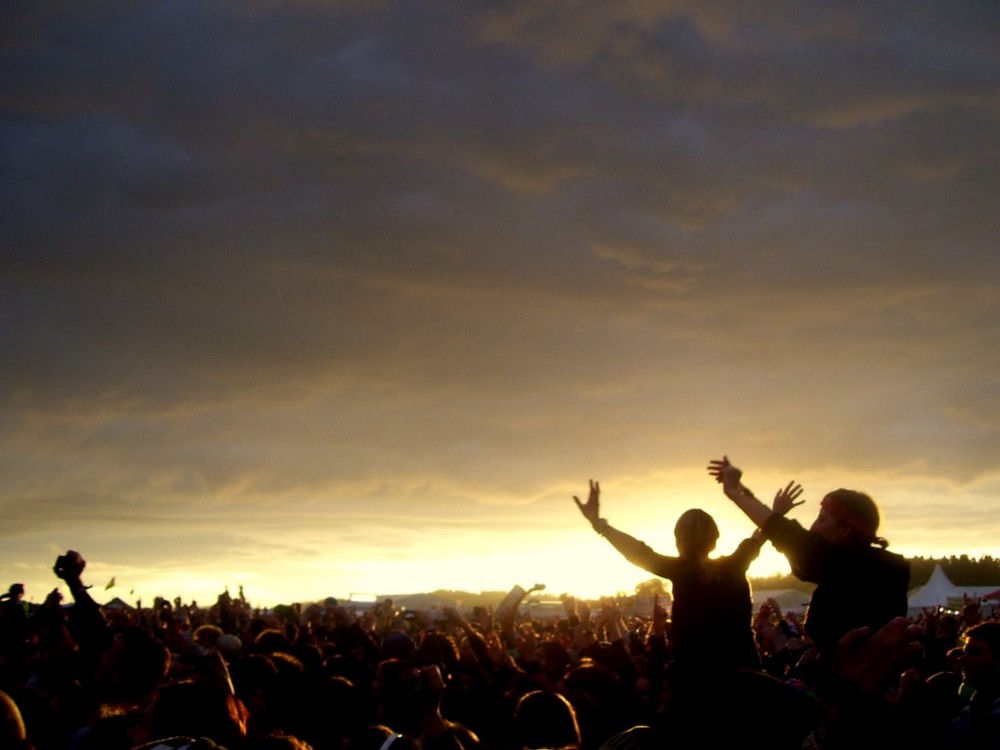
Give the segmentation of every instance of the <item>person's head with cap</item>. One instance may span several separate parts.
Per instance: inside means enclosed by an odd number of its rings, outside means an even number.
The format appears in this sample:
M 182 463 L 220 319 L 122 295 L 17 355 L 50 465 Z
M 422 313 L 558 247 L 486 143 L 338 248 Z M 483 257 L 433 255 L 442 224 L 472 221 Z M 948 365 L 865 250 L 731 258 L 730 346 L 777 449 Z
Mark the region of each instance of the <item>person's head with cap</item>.
M 821 502 L 820 512 L 810 528 L 829 542 L 859 546 L 867 546 L 875 544 L 884 548 L 888 546 L 888 542 L 877 535 L 880 522 L 880 516 L 877 506 L 870 496 L 859 491 L 841 488 L 828 493 Z

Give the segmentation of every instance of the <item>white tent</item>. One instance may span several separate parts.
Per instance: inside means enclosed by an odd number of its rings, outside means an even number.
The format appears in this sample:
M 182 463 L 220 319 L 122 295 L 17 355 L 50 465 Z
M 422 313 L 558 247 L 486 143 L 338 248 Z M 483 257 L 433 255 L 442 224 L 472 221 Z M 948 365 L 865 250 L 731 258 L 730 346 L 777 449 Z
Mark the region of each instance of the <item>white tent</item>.
M 992 592 L 995 587 L 959 587 L 952 583 L 945 574 L 940 564 L 936 564 L 930 578 L 926 584 L 911 591 L 908 596 L 908 606 L 910 614 L 919 614 L 923 608 L 939 606 L 956 609 L 961 607 L 965 598 L 975 599 Z

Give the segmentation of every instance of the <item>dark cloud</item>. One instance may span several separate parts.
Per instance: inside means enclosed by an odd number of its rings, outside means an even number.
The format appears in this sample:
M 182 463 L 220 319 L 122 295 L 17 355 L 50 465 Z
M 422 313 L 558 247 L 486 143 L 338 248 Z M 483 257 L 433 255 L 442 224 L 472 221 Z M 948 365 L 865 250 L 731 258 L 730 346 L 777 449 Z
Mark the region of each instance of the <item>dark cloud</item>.
M 0 385 L 7 396 L 0 481 L 20 539 L 55 536 L 63 522 L 124 528 L 166 524 L 164 506 L 215 530 L 222 510 L 258 509 L 287 544 L 324 497 L 342 518 L 367 507 L 340 531 L 355 551 L 367 549 L 372 517 L 465 532 L 484 508 L 543 507 L 567 478 L 604 466 L 636 478 L 702 462 L 725 441 L 753 456 L 804 466 L 816 461 L 866 472 L 915 460 L 945 484 L 988 475 L 997 440 L 996 419 L 982 405 L 996 400 L 997 297 L 997 11 L 988 3 L 746 5 L 742 3 L 390 3 L 8 3 L 0 13 L 0 199 Z M 239 515 L 229 540 L 266 537 Z M 312 536 L 302 556 L 318 554 Z

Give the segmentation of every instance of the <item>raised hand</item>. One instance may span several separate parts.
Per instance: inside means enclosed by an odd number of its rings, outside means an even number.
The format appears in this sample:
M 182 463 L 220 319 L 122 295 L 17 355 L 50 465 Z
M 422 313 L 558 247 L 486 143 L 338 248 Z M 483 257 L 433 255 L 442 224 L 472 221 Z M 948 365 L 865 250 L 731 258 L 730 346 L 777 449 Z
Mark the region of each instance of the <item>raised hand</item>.
M 86 562 L 80 553 L 70 549 L 66 554 L 58 557 L 54 565 L 53 570 L 57 577 L 63 580 L 68 584 L 72 586 L 74 583 L 79 584 L 82 573 L 86 566 Z
M 719 482 L 723 485 L 724 494 L 742 510 L 758 528 L 762 528 L 769 518 L 776 513 L 771 507 L 757 499 L 754 495 L 742 482 L 742 471 L 731 464 L 726 455 L 722 459 L 710 461 L 708 467 L 708 472 Z
M 599 482 L 590 479 L 590 490 L 588 500 L 584 504 L 576 495 L 573 498 L 584 517 L 592 524 L 596 524 L 600 519 L 600 506 L 599 499 L 600 491 Z
M 716 480 L 726 486 L 738 485 L 742 478 L 742 474 L 741 470 L 731 464 L 727 456 L 719 460 L 713 460 L 709 462 L 708 471 Z
M 792 481 L 783 488 L 778 490 L 774 498 L 772 505 L 773 513 L 784 516 L 793 508 L 803 504 L 805 500 L 798 500 L 803 491 L 802 486 Z

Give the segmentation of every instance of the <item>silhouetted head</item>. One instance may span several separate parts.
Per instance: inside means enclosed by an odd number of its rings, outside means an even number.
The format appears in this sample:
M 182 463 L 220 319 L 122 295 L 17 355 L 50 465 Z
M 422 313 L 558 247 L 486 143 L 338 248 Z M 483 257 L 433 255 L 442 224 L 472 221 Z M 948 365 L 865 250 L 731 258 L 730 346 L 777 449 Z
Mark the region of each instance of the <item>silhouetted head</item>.
M 520 698 L 514 711 L 513 722 L 515 741 L 519 747 L 528 749 L 543 748 L 560 748 L 579 747 L 581 740 L 579 727 L 574 709 L 567 699 L 558 693 L 538 690 L 528 693 Z
M 134 701 L 151 694 L 166 677 L 171 664 L 171 655 L 167 647 L 149 631 L 135 626 L 130 626 L 121 630 L 113 644 L 102 655 L 96 682 L 99 692 L 104 700 L 112 702 Z
M 438 665 L 443 675 L 450 675 L 454 673 L 457 667 L 459 659 L 459 652 L 458 647 L 453 638 L 443 633 L 435 632 L 428 632 L 422 638 L 413 655 L 413 660 L 416 665 L 424 666 L 434 664 Z
M 868 545 L 876 543 L 885 548 L 888 543 L 877 535 L 880 519 L 878 508 L 870 496 L 858 491 L 846 489 L 838 489 L 826 494 L 821 503 L 821 511 L 810 528 L 827 540 L 837 543 Z
M 536 650 L 536 656 L 540 664 L 541 669 L 552 679 L 556 681 L 562 679 L 568 669 L 572 666 L 573 658 L 565 646 L 557 640 L 547 638 L 539 643 Z
M 266 654 L 271 654 L 277 652 L 291 653 L 294 647 L 285 630 L 278 628 L 264 628 L 254 639 L 253 646 L 255 652 Z
M 679 517 L 674 530 L 677 549 L 680 556 L 700 558 L 705 557 L 714 550 L 719 536 L 719 530 L 712 516 L 700 509 L 690 509 Z
M 6 748 L 27 750 L 32 747 L 28 740 L 26 728 L 22 715 L 16 703 L 7 693 L 0 691 L 0 746 Z
M 226 747 L 236 747 L 242 742 L 246 734 L 246 712 L 239 700 L 223 687 L 201 682 L 178 682 L 165 685 L 160 688 L 145 718 L 149 741 L 177 736 L 207 737 Z
M 390 659 L 410 660 L 414 655 L 416 646 L 410 636 L 405 632 L 400 630 L 396 630 L 388 634 L 384 639 L 382 643 L 382 650 L 383 658 Z
M 193 639 L 199 646 L 205 649 L 215 649 L 219 639 L 224 633 L 222 629 L 216 625 L 212 624 L 202 624 L 195 629 L 193 633 Z

